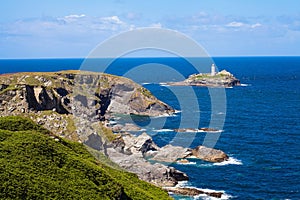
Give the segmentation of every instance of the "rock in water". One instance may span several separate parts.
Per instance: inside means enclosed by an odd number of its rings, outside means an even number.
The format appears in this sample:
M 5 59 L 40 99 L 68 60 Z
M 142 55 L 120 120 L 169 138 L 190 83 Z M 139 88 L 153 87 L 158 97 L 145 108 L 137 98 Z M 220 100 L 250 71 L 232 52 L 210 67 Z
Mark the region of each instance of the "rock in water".
M 228 160 L 229 157 L 223 151 L 211 148 L 210 148 L 203 146 L 199 145 L 201 146 L 199 146 L 192 150 L 192 155 L 200 159 L 211 162 L 222 162 Z
M 173 192 L 171 193 L 187 196 L 195 196 L 203 194 L 205 194 L 209 196 L 217 198 L 221 198 L 223 194 L 222 192 L 209 192 L 201 190 L 196 188 L 192 188 L 172 187 L 165 187 L 164 189 L 169 192 Z

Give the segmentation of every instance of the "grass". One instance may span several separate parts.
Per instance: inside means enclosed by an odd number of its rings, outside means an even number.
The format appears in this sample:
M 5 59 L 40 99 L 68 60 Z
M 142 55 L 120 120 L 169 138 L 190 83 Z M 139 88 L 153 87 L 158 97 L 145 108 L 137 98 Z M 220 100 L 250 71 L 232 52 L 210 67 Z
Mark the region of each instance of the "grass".
M 161 189 L 138 179 L 136 175 L 106 165 L 103 159 L 107 159 L 98 151 L 96 157 L 92 156 L 83 144 L 68 141 L 60 138 L 58 142 L 49 136 L 50 132 L 28 119 L 20 117 L 4 117 L 0 119 L 0 199 L 170 199 L 167 193 Z
M 196 80 L 207 79 L 215 79 L 225 77 L 227 76 L 223 74 L 218 74 L 214 76 L 212 76 L 209 74 L 198 74 L 200 75 L 196 75 L 189 78 Z
M 152 98 L 153 96 L 151 92 L 147 89 L 143 87 L 139 87 L 141 88 L 138 88 L 139 93 L 140 92 L 145 96 L 149 98 Z

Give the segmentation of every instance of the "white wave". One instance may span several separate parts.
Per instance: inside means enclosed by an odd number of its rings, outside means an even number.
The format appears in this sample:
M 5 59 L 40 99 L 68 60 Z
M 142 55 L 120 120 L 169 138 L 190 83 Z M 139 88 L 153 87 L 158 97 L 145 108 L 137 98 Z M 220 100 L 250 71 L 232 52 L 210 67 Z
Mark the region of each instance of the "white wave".
M 148 85 L 153 83 L 146 82 L 145 83 L 141 83 L 141 85 Z
M 226 200 L 232 198 L 232 196 L 228 194 L 223 190 L 215 190 L 204 188 L 199 188 L 191 186 L 190 182 L 188 181 L 178 181 L 178 184 L 174 187 L 183 188 L 192 188 L 200 190 L 204 192 L 210 193 L 217 192 L 217 193 L 219 192 L 223 193 L 221 197 L 222 198 L 217 198 L 209 196 L 205 194 L 198 195 L 193 197 L 194 199 L 198 199 L 213 200 Z
M 219 133 L 224 132 L 224 130 L 220 130 L 208 131 L 203 130 L 199 129 L 200 130 L 195 131 L 201 133 L 205 132 L 206 134 L 206 132 L 211 133 Z M 190 131 L 189 130 L 189 132 L 190 132 Z
M 205 200 L 227 200 L 231 198 L 232 198 L 232 196 L 225 193 L 223 193 L 221 197 L 221 198 L 212 197 L 205 194 L 201 194 L 194 197 L 194 199 Z
M 175 110 L 175 113 L 181 113 L 183 111 L 179 110 Z
M 175 130 L 172 129 L 160 129 L 156 130 L 153 131 L 157 132 L 170 132 Z
M 174 114 L 170 114 L 166 113 L 158 116 L 150 117 L 153 118 L 157 118 L 170 117 L 177 116 Z
M 221 197 L 221 198 L 212 197 L 205 194 L 198 195 L 194 197 L 194 199 L 198 199 L 211 200 L 226 200 L 232 198 L 232 196 L 228 194 L 225 194 L 227 193 L 223 190 L 217 190 L 207 189 L 197 188 L 200 190 L 204 192 L 211 193 L 216 192 L 216 193 L 220 192 L 223 193 Z
M 183 187 L 194 188 L 202 191 L 208 193 L 220 193 L 218 192 L 222 193 L 222 194 L 221 198 L 212 197 L 205 194 L 201 194 L 193 197 L 195 198 L 193 199 L 210 200 L 227 200 L 231 198 L 232 198 L 232 196 L 228 194 L 223 190 L 215 190 L 204 188 L 206 189 L 194 187 L 189 186 L 189 183 L 186 181 L 181 181 L 174 187 Z
M 206 167 L 204 168 L 211 167 L 214 165 L 212 163 L 209 163 L 205 164 L 198 164 L 197 167 L 199 168 Z
M 248 86 L 252 86 L 249 84 L 240 84 L 240 86 L 247 87 Z
M 159 83 L 160 86 L 165 86 L 166 87 L 171 86 L 167 84 L 169 83 L 163 82 Z
M 195 162 L 189 162 L 187 163 L 177 162 L 177 164 L 182 165 L 195 165 L 197 163 Z
M 178 181 L 178 184 L 174 187 L 184 187 L 189 186 L 189 182 L 187 181 Z
M 218 163 L 214 163 L 213 165 L 217 166 L 232 165 L 243 165 L 242 161 L 232 157 L 229 157 L 229 159 L 225 161 Z

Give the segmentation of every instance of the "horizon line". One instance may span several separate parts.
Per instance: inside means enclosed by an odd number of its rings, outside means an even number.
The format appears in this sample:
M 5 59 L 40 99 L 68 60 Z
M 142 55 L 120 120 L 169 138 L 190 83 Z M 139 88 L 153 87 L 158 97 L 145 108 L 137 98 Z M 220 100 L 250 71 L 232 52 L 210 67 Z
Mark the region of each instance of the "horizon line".
M 13 57 L 11 58 L 0 58 L 0 60 L 36 60 L 41 59 L 39 60 L 46 59 L 111 59 L 115 57 L 109 57 L 103 58 L 101 57 L 97 58 L 79 57 Z M 238 57 L 242 58 L 251 57 L 300 57 L 300 55 L 225 55 L 227 56 L 221 55 L 215 55 L 217 56 L 198 57 L 185 57 L 188 58 L 236 58 Z M 144 56 L 138 56 L 134 57 L 128 56 L 130 57 L 116 57 L 119 59 L 135 59 L 140 58 L 138 59 L 153 58 L 182 58 L 184 57 L 174 56 L 148 56 L 142 57 Z

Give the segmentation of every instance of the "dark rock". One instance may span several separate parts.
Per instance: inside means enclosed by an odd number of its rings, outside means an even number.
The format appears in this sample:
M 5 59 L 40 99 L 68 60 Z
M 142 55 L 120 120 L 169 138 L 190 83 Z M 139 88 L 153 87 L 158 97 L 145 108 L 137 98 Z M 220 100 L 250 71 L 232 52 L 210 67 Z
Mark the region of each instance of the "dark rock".
M 0 91 L 1 91 L 7 88 L 9 86 L 5 84 L 0 84 Z

